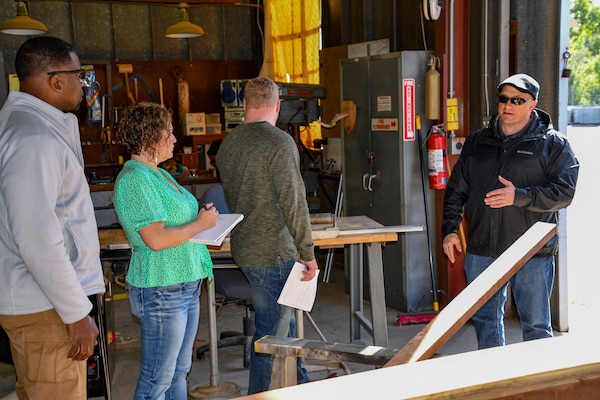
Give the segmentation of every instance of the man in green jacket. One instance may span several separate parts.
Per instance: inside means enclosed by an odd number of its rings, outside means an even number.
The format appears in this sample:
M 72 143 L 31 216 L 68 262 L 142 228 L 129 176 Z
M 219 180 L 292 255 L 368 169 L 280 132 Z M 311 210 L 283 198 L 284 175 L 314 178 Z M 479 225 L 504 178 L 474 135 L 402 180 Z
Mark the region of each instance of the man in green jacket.
M 305 265 L 303 281 L 314 277 L 318 267 L 316 262 L 305 188 L 301 174 L 297 147 L 291 136 L 275 126 L 280 108 L 278 85 L 269 78 L 259 77 L 249 81 L 245 87 L 244 105 L 245 122 L 234 129 L 223 141 L 217 154 L 216 161 L 227 202 L 232 212 L 244 214 L 244 219 L 231 235 L 231 251 L 234 259 L 248 279 L 252 289 L 252 300 L 255 313 L 255 340 L 265 335 L 288 336 L 293 315 L 292 308 L 277 304 L 277 299 L 294 264 L 298 261 Z M 256 354 L 252 350 L 248 394 L 258 393 L 269 389 L 272 366 L 272 356 Z

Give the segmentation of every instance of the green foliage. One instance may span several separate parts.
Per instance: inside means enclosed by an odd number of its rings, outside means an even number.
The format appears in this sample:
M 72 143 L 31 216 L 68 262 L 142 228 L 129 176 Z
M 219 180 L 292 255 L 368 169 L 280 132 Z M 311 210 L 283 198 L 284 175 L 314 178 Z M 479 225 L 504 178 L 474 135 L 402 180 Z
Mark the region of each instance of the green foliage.
M 569 67 L 572 71 L 569 81 L 569 105 L 595 105 L 600 104 L 600 34 L 600 7 L 594 6 L 591 0 L 574 0 L 571 10 L 571 15 L 577 22 L 579 26 L 570 28 L 570 43 L 569 50 L 570 54 Z

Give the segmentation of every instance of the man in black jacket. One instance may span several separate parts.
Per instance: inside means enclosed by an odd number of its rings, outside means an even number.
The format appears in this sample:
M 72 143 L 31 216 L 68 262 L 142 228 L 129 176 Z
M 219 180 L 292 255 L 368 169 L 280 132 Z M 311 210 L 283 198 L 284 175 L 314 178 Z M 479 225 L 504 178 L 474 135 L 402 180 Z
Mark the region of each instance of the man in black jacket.
M 468 225 L 468 235 L 464 269 L 469 284 L 529 228 L 538 221 L 557 223 L 557 211 L 570 205 L 575 193 L 579 164 L 565 136 L 554 130 L 548 114 L 536 108 L 540 87 L 536 80 L 525 74 L 515 74 L 498 85 L 498 113 L 492 117 L 488 126 L 473 133 L 468 137 L 450 177 L 445 194 L 442 230 L 444 252 L 452 263 L 455 259 L 455 251 L 463 252 L 457 232 L 464 212 Z M 556 242 L 555 236 L 509 280 L 521 323 L 524 341 L 552 337 L 550 298 L 554 278 Z M 480 349 L 504 345 L 504 307 L 507 297 L 507 283 L 473 317 Z

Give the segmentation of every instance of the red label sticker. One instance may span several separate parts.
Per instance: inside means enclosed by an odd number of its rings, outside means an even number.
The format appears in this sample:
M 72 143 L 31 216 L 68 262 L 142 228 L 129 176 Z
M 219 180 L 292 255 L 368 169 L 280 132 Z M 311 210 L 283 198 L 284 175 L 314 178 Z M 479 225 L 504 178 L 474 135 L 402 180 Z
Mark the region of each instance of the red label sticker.
M 405 141 L 415 141 L 415 79 L 404 79 L 403 82 L 403 137 Z

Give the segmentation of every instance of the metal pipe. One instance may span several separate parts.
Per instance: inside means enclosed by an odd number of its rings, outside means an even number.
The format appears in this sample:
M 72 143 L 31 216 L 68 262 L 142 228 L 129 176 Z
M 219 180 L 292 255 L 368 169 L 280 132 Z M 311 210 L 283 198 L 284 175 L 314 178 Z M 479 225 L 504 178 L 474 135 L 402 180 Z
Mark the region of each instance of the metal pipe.
M 485 111 L 485 115 L 487 118 L 490 114 L 490 108 L 489 91 L 488 84 L 489 86 L 488 55 L 488 28 L 489 24 L 488 20 L 489 16 L 489 4 L 488 0 L 485 0 L 484 7 L 484 41 L 483 45 L 484 49 L 484 87 Z
M 396 52 L 398 47 L 398 41 L 397 37 L 398 33 L 398 19 L 397 12 L 398 14 L 397 0 L 391 0 L 391 30 L 390 51 L 392 52 Z
M 219 387 L 218 352 L 217 326 L 216 324 L 216 308 L 215 310 L 216 303 L 214 278 L 207 281 L 208 312 L 209 343 L 210 359 L 210 385 L 213 387 Z
M 454 0 L 450 0 L 449 21 L 449 42 L 448 46 L 449 48 L 449 88 L 448 97 L 450 98 L 454 97 Z

